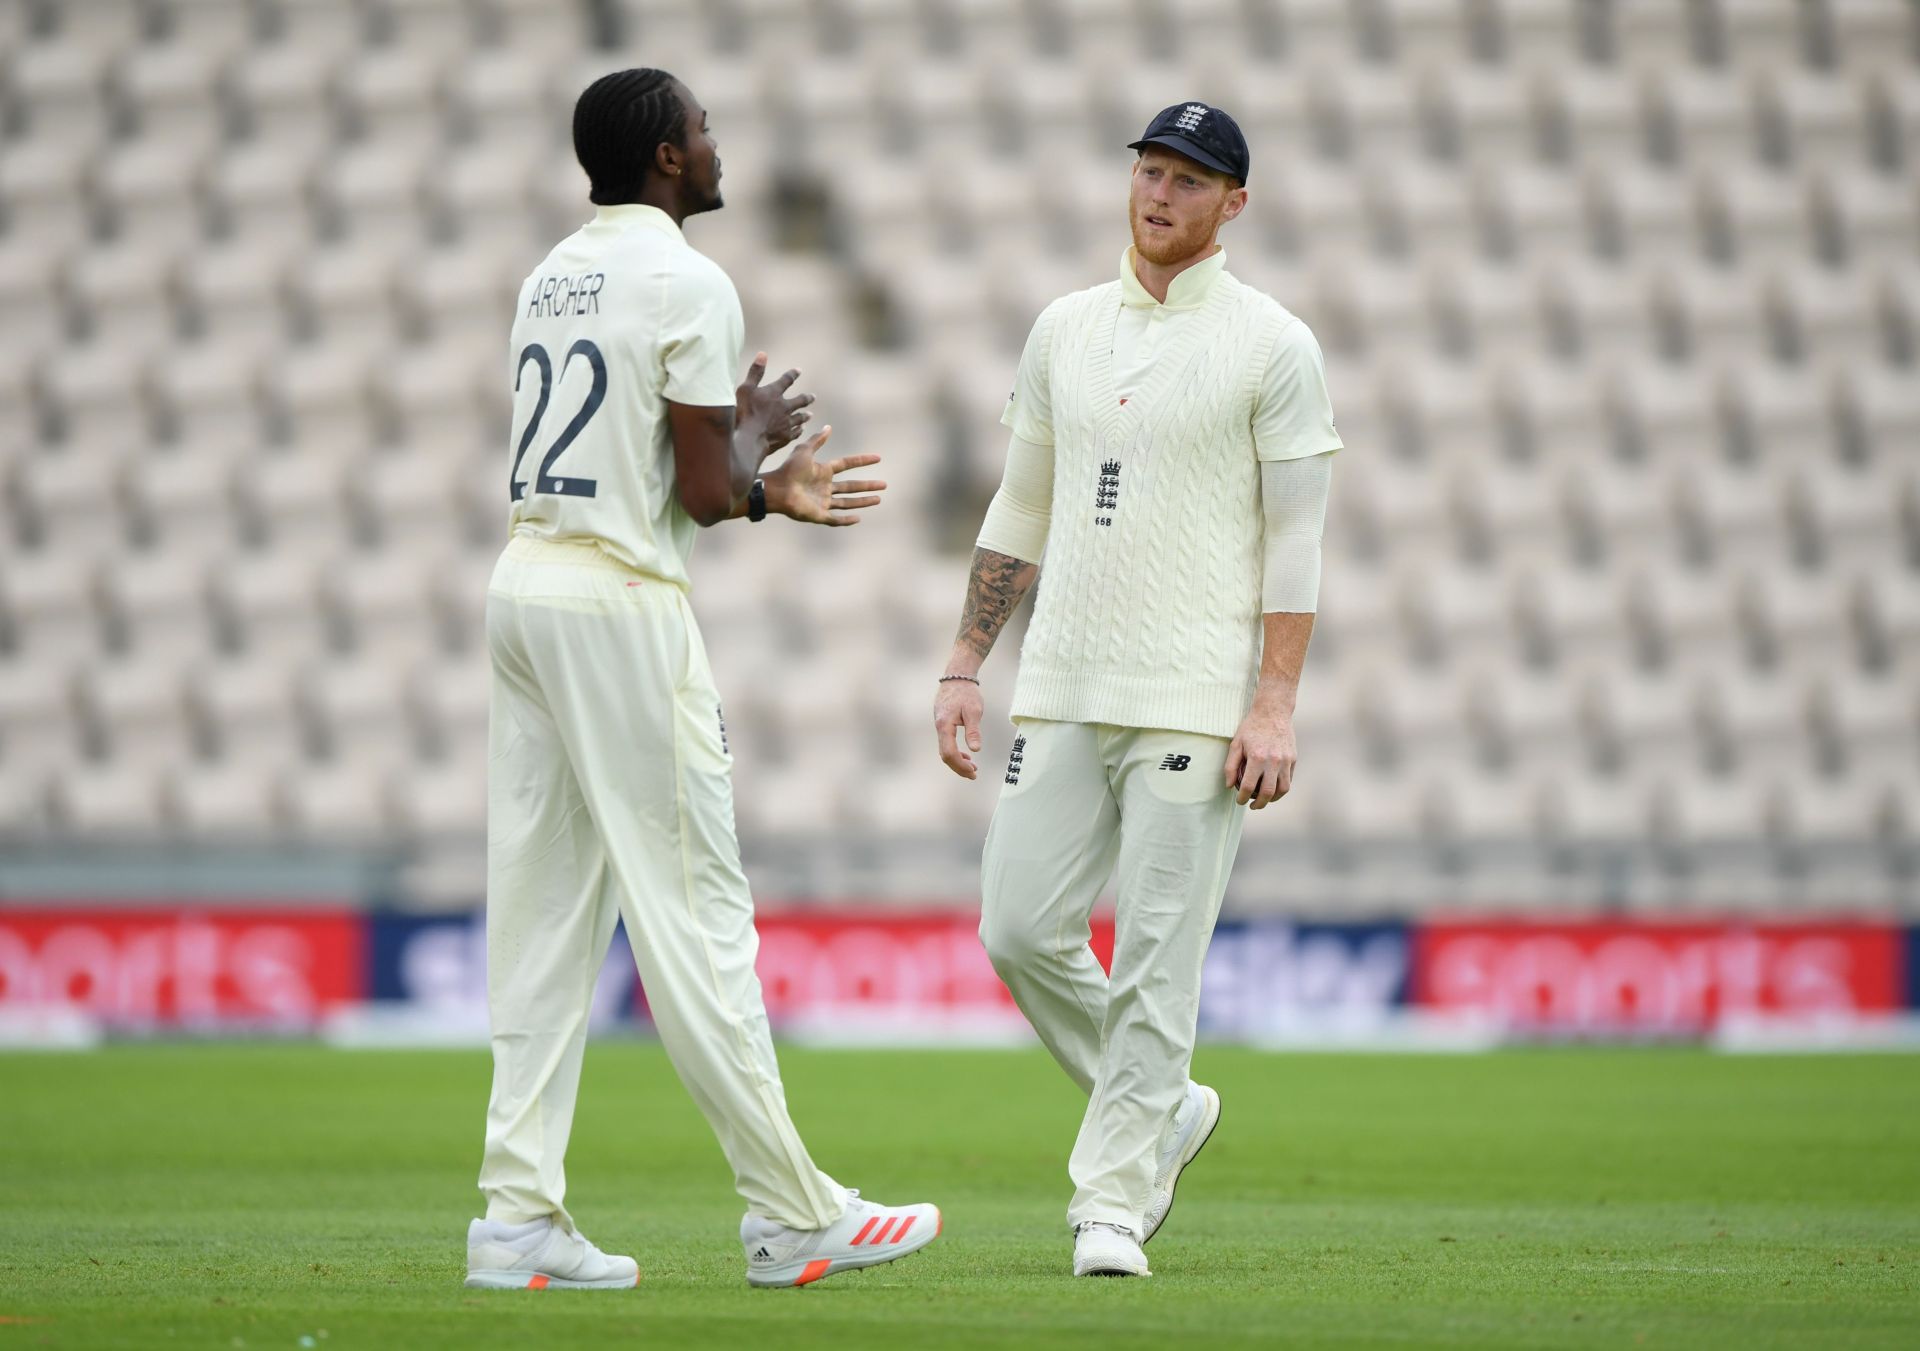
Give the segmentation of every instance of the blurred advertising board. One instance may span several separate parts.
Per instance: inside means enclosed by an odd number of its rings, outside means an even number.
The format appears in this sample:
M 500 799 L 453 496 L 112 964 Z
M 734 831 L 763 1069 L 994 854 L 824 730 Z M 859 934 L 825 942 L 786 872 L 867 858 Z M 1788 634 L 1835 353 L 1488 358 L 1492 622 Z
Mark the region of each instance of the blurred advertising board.
M 785 1035 L 805 1040 L 869 1043 L 1024 1041 L 1028 1028 L 978 942 L 976 913 L 953 909 L 899 911 L 840 907 L 817 909 L 771 909 L 758 916 L 758 969 L 770 1022 Z M 1308 1031 L 1375 1028 L 1405 1000 L 1410 963 L 1408 930 L 1397 924 L 1228 923 L 1220 925 L 1209 954 L 1200 1013 L 1202 1034 L 1227 1039 L 1283 1038 Z M 485 950 L 483 923 L 478 915 L 441 917 L 378 916 L 373 918 L 368 989 L 372 999 L 447 1018 L 484 1020 Z M 602 969 L 593 1009 L 596 1027 L 647 1014 L 645 1001 L 622 933 Z M 1090 943 L 1101 965 L 1110 965 L 1114 934 L 1111 916 L 1094 917 Z
M 1199 1026 L 1203 1037 L 1261 1042 L 1327 1038 L 1343 1040 L 1392 1027 L 1406 1001 L 1410 971 L 1410 933 L 1403 924 L 1306 923 L 1272 920 L 1219 924 L 1204 964 Z
M 939 1040 L 1000 1041 L 1025 1034 L 1025 1025 L 978 943 L 976 916 L 947 909 L 895 911 L 837 908 L 773 910 L 758 915 L 759 949 L 757 966 L 771 1023 L 783 1033 L 804 1039 L 875 1043 Z M 362 1022 L 357 1030 L 376 1040 L 383 1026 L 401 1037 L 437 1024 L 451 1036 L 460 1027 L 485 1035 L 486 948 L 482 914 L 446 916 L 377 915 L 370 918 L 368 995 L 375 1005 L 375 1020 Z M 596 1030 L 647 1017 L 646 1004 L 622 925 L 599 974 L 590 1021 Z M 1111 957 L 1112 923 L 1096 919 L 1092 944 L 1103 962 Z
M 367 995 L 374 1017 L 360 1021 L 362 1029 L 377 1039 L 378 1028 L 391 1029 L 399 1040 L 484 1040 L 487 1034 L 485 913 L 477 911 L 443 915 L 375 914 L 368 917 Z M 588 1025 L 601 1032 L 632 1017 L 638 981 L 624 930 L 617 928 L 595 983 Z M 439 1036 L 420 1036 L 428 1028 L 439 1028 Z
M 304 1027 L 336 1008 L 361 999 L 365 989 L 364 915 L 347 908 L 246 910 L 221 907 L 142 907 L 135 908 L 41 907 L 0 909 L 0 1010 L 68 1009 L 115 1028 L 226 1026 Z
M 1869 922 L 1672 922 L 1653 920 L 1575 922 L 1436 920 L 1416 927 L 1411 992 L 1412 1002 L 1427 1012 L 1480 1016 L 1513 1033 L 1545 1035 L 1699 1036 L 1733 1019 L 1840 1020 L 1887 1015 L 1907 1005 L 1907 935 L 1895 925 Z
M 807 1040 L 891 1043 L 927 1041 L 998 1042 L 1025 1040 L 1027 1024 L 996 974 L 978 938 L 978 915 L 972 911 L 795 910 L 765 912 L 756 919 L 761 941 L 757 964 L 771 1023 L 785 1034 Z M 1113 942 L 1111 917 L 1094 916 L 1090 944 L 1103 967 L 1110 965 Z
M 1756 1042 L 1857 1028 L 1920 1006 L 1920 931 L 1876 922 L 1457 919 L 1413 923 L 1222 922 L 1207 954 L 1198 1018 L 1203 1039 L 1300 1048 L 1469 1049 L 1515 1038 L 1698 1037 Z M 54 1037 L 50 1013 L 108 1031 L 322 1030 L 343 1044 L 482 1044 L 487 1036 L 485 927 L 481 912 L 417 915 L 364 912 L 347 906 L 107 905 L 0 907 L 0 1025 Z M 759 917 L 758 971 L 775 1030 L 794 1039 L 845 1044 L 994 1044 L 1028 1041 L 1030 1032 L 980 946 L 972 909 L 771 908 Z M 597 1031 L 646 1023 L 646 1004 L 624 931 L 617 931 L 592 994 L 591 1023 Z M 1091 944 L 1102 965 L 1111 963 L 1113 919 L 1094 918 Z

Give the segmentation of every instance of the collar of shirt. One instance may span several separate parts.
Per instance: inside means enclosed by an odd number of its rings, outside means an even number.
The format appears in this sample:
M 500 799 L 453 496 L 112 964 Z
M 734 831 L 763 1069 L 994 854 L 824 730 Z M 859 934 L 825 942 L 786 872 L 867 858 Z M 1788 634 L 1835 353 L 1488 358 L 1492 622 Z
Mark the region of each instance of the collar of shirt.
M 1214 281 L 1225 268 L 1226 251 L 1223 245 L 1214 254 L 1182 271 L 1170 283 L 1164 309 L 1169 310 L 1185 310 L 1198 308 L 1204 301 Z M 1123 307 L 1154 308 L 1162 305 L 1139 280 L 1134 267 L 1134 249 L 1130 245 L 1123 254 L 1120 267 Z
M 593 223 L 625 226 L 638 224 L 648 226 L 678 239 L 684 239 L 683 232 L 665 212 L 651 205 L 636 203 L 597 205 Z

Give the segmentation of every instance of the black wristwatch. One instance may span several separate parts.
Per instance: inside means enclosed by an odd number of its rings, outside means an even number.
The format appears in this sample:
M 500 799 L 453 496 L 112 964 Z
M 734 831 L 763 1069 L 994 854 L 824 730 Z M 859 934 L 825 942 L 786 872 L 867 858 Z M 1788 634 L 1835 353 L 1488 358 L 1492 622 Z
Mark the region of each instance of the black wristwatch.
M 747 498 L 747 517 L 750 522 L 758 522 L 764 520 L 768 513 L 764 479 L 756 478 L 751 485 Z

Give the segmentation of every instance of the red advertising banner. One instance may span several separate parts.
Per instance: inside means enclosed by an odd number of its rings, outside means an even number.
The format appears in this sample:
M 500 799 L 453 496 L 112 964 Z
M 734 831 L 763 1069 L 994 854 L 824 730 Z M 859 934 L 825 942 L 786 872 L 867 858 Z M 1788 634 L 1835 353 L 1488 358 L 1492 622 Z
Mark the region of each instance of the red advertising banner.
M 1740 923 L 1441 921 L 1416 926 L 1410 993 L 1412 1004 L 1438 1011 L 1478 1015 L 1515 1029 L 1571 1033 L 1699 1033 L 1738 1016 L 1822 1018 L 1891 1011 L 1903 1005 L 1903 960 L 1899 928 L 1870 923 Z
M 123 909 L 63 909 L 0 909 L 0 1010 L 71 1009 L 115 1026 L 188 1025 L 216 1022 L 305 1024 L 333 1007 L 363 997 L 365 917 L 350 910 Z
M 760 944 L 757 966 L 770 1018 L 775 1022 L 824 1013 L 913 1019 L 1007 1012 L 1019 1017 L 977 937 L 978 917 L 964 912 L 896 913 L 837 909 L 824 912 L 797 911 L 764 913 L 756 918 Z M 1092 924 L 1092 947 L 1103 966 L 1110 965 L 1113 941 L 1112 918 L 1096 916 Z

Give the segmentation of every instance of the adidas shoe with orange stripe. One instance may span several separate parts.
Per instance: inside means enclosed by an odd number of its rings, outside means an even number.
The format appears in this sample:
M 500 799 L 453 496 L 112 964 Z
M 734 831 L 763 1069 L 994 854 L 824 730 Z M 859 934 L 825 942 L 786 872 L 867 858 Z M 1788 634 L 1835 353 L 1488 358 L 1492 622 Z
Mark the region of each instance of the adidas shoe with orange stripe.
M 581 1235 L 546 1218 L 516 1225 L 476 1219 L 469 1225 L 466 1287 L 501 1289 L 629 1289 L 639 1284 L 640 1270 L 632 1257 L 607 1255 Z
M 742 1219 L 740 1234 L 747 1259 L 747 1280 L 750 1285 L 766 1287 L 802 1286 L 837 1272 L 887 1263 L 920 1250 L 940 1234 L 944 1222 L 937 1207 L 925 1203 L 893 1208 L 860 1198 L 857 1190 L 848 1189 L 844 1214 L 832 1225 L 820 1230 L 793 1230 L 751 1213 Z

